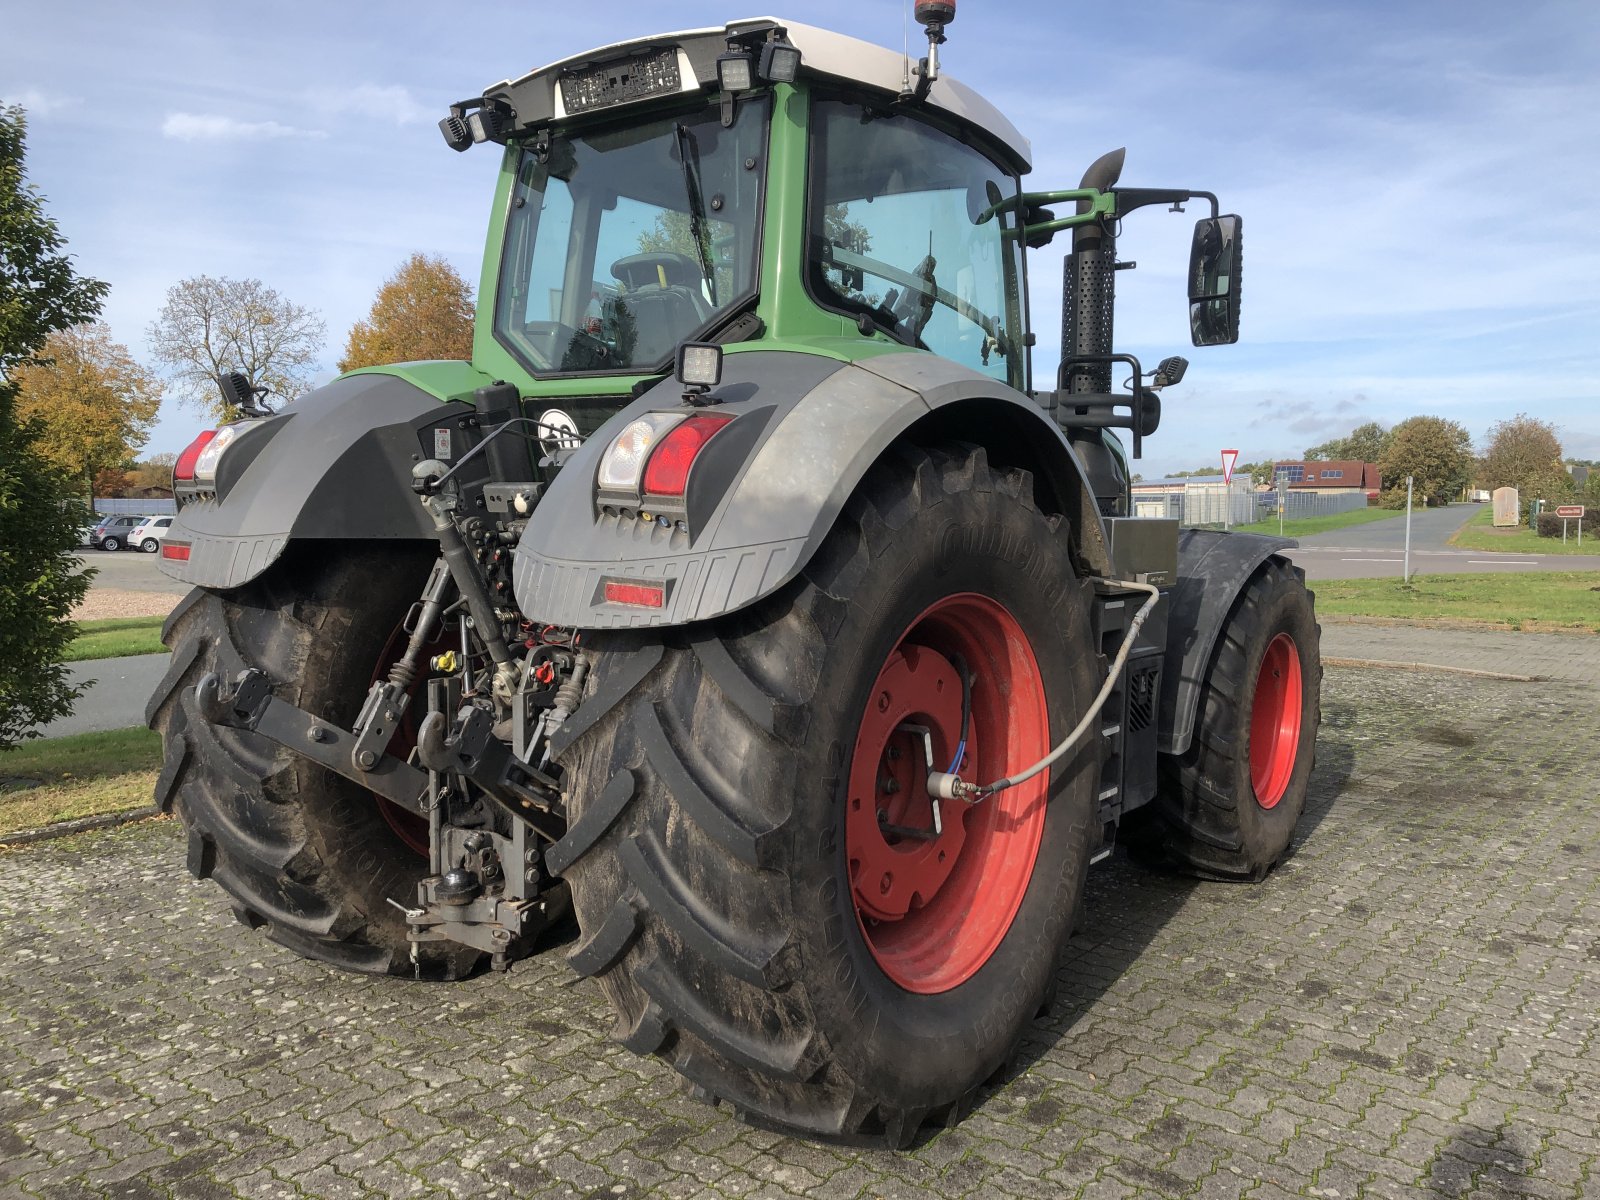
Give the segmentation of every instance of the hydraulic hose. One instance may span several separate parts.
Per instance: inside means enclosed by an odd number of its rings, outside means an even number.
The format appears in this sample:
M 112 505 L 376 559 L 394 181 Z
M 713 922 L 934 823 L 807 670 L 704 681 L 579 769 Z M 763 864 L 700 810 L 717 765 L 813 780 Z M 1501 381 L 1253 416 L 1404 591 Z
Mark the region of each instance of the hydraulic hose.
M 976 785 L 961 780 L 952 773 L 931 775 L 927 784 L 930 794 L 938 797 L 958 799 L 973 803 L 1030 779 L 1062 758 L 1081 740 L 1103 708 L 1124 668 L 1142 626 L 1160 599 L 1160 589 L 1150 584 L 1096 578 L 1094 582 L 1106 583 L 1119 588 L 1147 592 L 1149 596 L 1136 613 L 1121 646 L 1095 699 L 1078 723 L 1048 755 L 1024 770 L 988 784 Z

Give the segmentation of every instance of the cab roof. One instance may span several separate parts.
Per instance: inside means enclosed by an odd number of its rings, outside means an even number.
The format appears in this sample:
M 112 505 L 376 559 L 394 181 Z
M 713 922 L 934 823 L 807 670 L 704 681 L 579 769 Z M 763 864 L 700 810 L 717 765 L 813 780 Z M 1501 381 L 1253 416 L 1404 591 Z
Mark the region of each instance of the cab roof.
M 716 60 L 734 40 L 750 45 L 778 31 L 801 51 L 801 74 L 842 80 L 896 97 L 906 85 L 907 60 L 902 53 L 824 29 L 775 17 L 755 17 L 732 21 L 724 27 L 710 27 L 659 34 L 605 46 L 543 66 L 517 78 L 494 83 L 484 90 L 484 99 L 504 101 L 515 113 L 514 130 L 526 130 L 571 116 L 560 82 L 598 73 L 621 85 L 608 89 L 612 98 L 574 111 L 618 110 L 643 100 L 660 98 L 665 83 L 646 94 L 627 95 L 627 74 L 616 69 L 658 57 L 667 63 L 666 79 L 670 81 L 675 59 L 678 95 L 718 87 Z M 1024 173 L 1031 169 L 1031 144 L 1003 114 L 977 92 L 941 71 L 924 101 L 984 135 L 1006 153 L 1015 169 Z

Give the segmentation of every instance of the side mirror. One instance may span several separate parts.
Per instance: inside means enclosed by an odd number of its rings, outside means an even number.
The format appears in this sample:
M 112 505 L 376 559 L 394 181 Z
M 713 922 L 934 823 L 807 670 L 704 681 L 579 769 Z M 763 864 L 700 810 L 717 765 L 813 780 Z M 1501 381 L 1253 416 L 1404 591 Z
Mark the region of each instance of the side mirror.
M 1196 346 L 1231 344 L 1238 341 L 1240 312 L 1240 280 L 1242 265 L 1242 221 L 1238 215 L 1225 215 L 1196 221 L 1189 270 L 1189 299 L 1192 343 Z

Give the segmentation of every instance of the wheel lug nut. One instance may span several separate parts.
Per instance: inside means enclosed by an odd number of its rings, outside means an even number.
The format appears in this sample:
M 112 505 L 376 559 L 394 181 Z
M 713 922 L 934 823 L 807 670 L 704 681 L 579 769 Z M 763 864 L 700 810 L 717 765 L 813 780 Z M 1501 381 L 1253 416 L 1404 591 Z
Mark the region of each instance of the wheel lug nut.
M 882 877 L 880 884 L 880 893 L 886 894 L 891 890 L 892 884 L 892 874 L 886 872 Z
M 879 789 L 886 794 L 895 794 L 900 790 L 900 786 L 897 780 L 891 777 L 886 777 L 879 781 Z

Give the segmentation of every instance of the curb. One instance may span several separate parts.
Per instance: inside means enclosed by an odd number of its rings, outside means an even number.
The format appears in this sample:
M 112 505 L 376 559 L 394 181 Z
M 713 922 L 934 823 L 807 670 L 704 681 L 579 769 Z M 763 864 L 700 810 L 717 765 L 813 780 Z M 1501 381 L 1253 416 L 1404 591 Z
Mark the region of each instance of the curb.
M 1420 662 L 1410 662 L 1334 657 L 1324 657 L 1320 660 L 1325 666 L 1426 671 L 1465 675 L 1479 678 L 1528 683 L 1551 682 L 1550 676 L 1516 674 Z
M 9 833 L 0 833 L 0 850 L 52 840 L 77 834 L 115 827 L 160 816 L 160 811 L 154 804 L 123 812 L 82 818 L 56 823 L 41 827 Z

